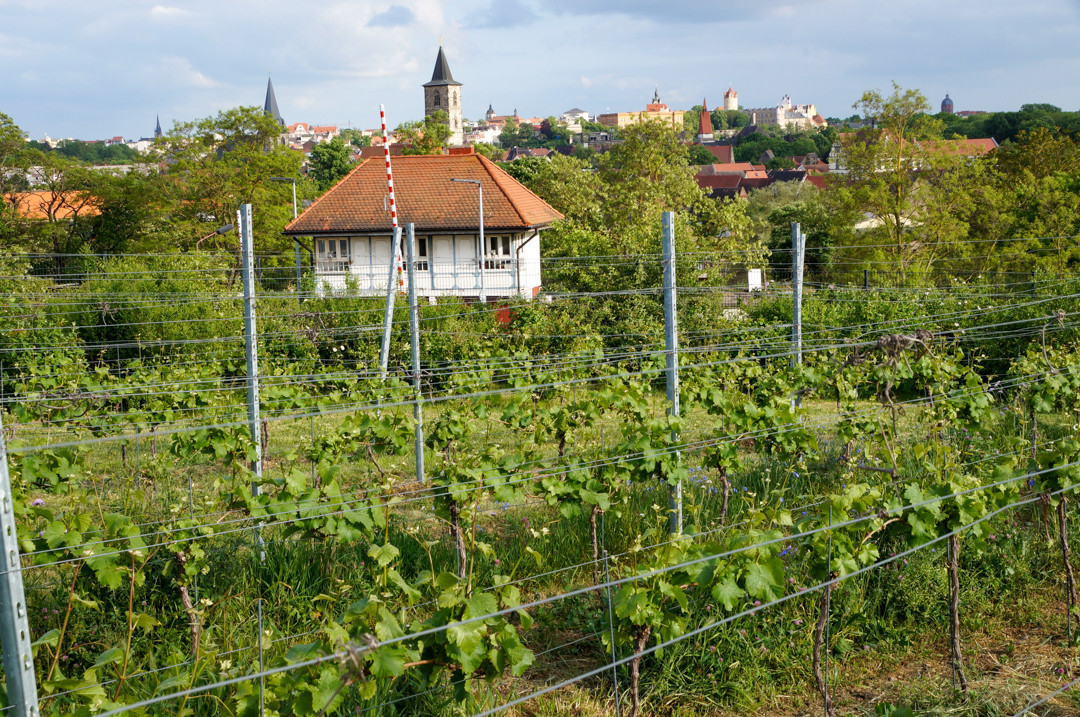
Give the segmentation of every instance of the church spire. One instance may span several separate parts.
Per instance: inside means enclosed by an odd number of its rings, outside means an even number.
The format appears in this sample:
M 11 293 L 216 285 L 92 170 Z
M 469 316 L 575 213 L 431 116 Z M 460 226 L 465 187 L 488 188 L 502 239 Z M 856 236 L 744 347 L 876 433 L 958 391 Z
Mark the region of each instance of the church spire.
M 430 82 L 425 84 L 425 87 L 441 85 L 460 85 L 461 83 L 455 81 L 450 70 L 443 48 L 440 43 L 440 45 L 432 77 Z
M 284 127 L 285 123 L 279 111 L 274 89 L 272 84 L 272 80 L 268 78 L 267 90 L 264 105 L 264 112 L 274 118 Z
M 158 114 L 156 117 L 156 127 L 154 133 L 154 138 L 159 138 L 163 136 L 163 134 L 160 122 L 160 117 Z

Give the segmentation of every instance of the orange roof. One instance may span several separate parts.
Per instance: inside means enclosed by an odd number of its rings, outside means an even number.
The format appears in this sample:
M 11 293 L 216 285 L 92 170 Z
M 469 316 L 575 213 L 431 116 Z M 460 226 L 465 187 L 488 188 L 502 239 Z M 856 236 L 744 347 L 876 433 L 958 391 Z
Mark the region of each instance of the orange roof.
M 483 156 L 472 155 L 416 155 L 395 157 L 392 162 L 396 202 L 400 226 L 413 222 L 420 231 L 463 229 L 475 229 L 478 222 L 477 190 L 474 186 L 451 183 L 453 178 L 479 180 L 484 188 L 484 219 L 486 229 L 522 229 L 544 227 L 564 217 L 549 205 Z M 291 236 L 383 232 L 390 232 L 393 226 L 387 202 L 387 176 L 382 159 L 368 159 L 359 165 L 284 229 L 284 233 Z
M 96 203 L 97 199 L 83 194 L 57 195 L 48 191 L 33 191 L 24 193 L 12 194 L 4 197 L 4 201 L 13 205 L 18 213 L 24 218 L 33 219 L 50 219 L 50 210 L 54 219 L 67 219 L 77 216 L 95 216 L 100 214 L 100 210 Z
M 314 133 L 329 133 L 336 132 L 339 128 L 336 126 L 313 126 L 309 129 Z
M 733 147 L 730 145 L 709 145 L 705 147 L 720 163 L 725 163 L 729 164 L 733 162 Z

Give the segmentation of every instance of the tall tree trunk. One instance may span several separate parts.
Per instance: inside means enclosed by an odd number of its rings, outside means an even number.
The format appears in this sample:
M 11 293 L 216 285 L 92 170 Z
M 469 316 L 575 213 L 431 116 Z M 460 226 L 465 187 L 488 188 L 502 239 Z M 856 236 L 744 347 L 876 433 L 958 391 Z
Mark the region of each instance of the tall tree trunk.
M 957 676 L 957 680 L 961 690 L 966 693 L 968 686 L 962 663 L 960 636 L 959 603 L 959 573 L 958 569 L 959 539 L 958 535 L 954 534 L 949 537 L 949 554 L 947 568 L 950 587 L 950 599 L 949 603 L 951 636 L 951 658 L 953 668 Z
M 829 694 L 826 680 L 822 668 L 821 660 L 825 629 L 828 619 L 830 598 L 833 585 L 830 581 L 823 589 L 819 604 L 819 614 L 815 628 L 813 652 L 813 670 L 818 690 L 823 700 L 827 717 L 835 717 L 835 711 Z
M 638 717 L 640 705 L 639 692 L 640 663 L 642 658 L 641 654 L 647 645 L 649 637 L 651 633 L 651 627 L 646 626 L 639 629 L 635 643 L 635 656 L 631 663 L 631 696 L 632 700 L 631 711 L 629 717 Z
M 464 580 L 466 576 L 467 564 L 468 558 L 463 534 L 460 525 L 460 508 L 456 503 L 451 501 L 449 510 L 452 536 L 455 541 L 455 545 L 458 557 L 458 575 L 459 579 Z

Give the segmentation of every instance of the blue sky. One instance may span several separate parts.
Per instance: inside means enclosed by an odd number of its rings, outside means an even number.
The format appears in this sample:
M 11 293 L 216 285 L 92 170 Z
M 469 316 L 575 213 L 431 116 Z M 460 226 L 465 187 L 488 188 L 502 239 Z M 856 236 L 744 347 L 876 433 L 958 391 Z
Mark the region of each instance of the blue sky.
M 853 103 L 866 88 L 888 89 L 891 81 L 923 90 L 935 107 L 948 91 L 959 109 L 1012 110 L 1027 102 L 1047 102 L 1072 110 L 1080 109 L 1079 0 L 799 0 L 665 0 L 376 0 L 285 2 L 278 0 L 0 0 L 0 108 L 33 137 L 134 138 L 151 134 L 157 113 L 167 129 L 173 121 L 205 117 L 230 106 L 262 104 L 268 74 L 272 75 L 285 121 L 377 127 L 379 103 L 385 104 L 390 125 L 422 116 L 422 83 L 429 80 L 441 35 L 455 79 L 463 83 L 464 116 L 478 118 L 491 102 L 497 112 L 547 117 L 577 106 L 592 112 L 642 109 L 656 86 L 670 107 L 685 109 L 707 98 L 712 107 L 733 83 L 744 106 L 775 105 L 786 92 L 797 103 L 813 102 L 825 116 L 848 116 Z

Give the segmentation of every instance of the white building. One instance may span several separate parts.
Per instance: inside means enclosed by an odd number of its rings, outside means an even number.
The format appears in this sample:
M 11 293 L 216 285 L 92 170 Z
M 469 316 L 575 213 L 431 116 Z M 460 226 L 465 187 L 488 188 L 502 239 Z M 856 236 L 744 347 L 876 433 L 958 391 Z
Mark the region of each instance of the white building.
M 401 230 L 411 221 L 416 227 L 418 291 L 422 297 L 457 296 L 485 301 L 512 297 L 533 298 L 542 286 L 539 231 L 563 216 L 487 159 L 464 149 L 448 155 L 395 156 L 392 160 L 396 207 Z M 384 160 L 380 157 L 366 160 L 284 229 L 287 236 L 310 237 L 315 254 L 317 283 L 321 292 L 373 295 L 385 294 L 391 264 L 392 218 Z M 480 247 L 480 191 L 483 195 L 483 251 Z
M 792 105 L 789 95 L 785 95 L 776 107 L 745 109 L 741 110 L 750 116 L 750 124 L 761 126 L 775 125 L 785 129 L 790 128 L 805 129 L 822 128 L 827 127 L 827 122 L 818 112 L 814 104 Z

